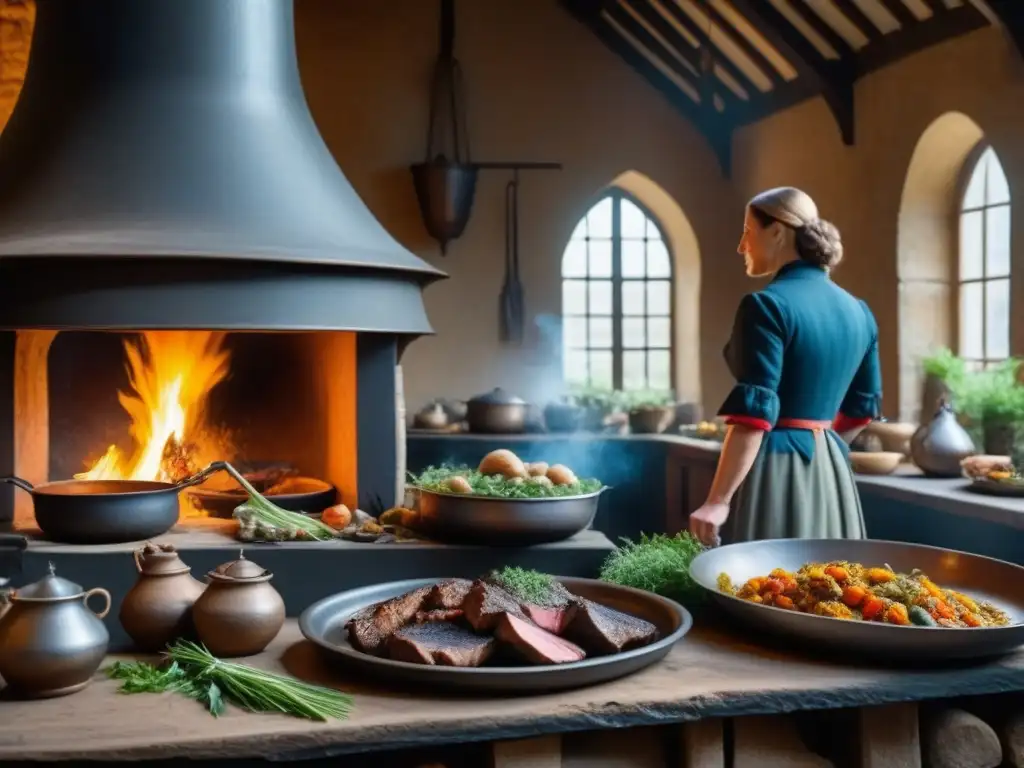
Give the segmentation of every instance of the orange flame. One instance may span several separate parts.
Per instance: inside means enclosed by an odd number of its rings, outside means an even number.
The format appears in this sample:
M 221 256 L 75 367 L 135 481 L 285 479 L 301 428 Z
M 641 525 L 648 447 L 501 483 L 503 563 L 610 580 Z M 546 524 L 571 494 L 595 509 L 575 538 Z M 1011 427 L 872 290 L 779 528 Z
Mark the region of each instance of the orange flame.
M 138 340 L 126 339 L 124 345 L 131 392 L 118 392 L 119 402 L 131 418 L 130 433 L 135 446 L 130 456 L 112 444 L 103 456 L 84 472 L 74 476 L 78 479 L 172 480 L 162 463 L 167 445 L 198 442 L 206 432 L 205 409 L 209 392 L 228 376 L 230 352 L 223 348 L 226 333 L 206 331 L 154 331 L 143 333 Z M 229 457 L 222 456 L 195 457 L 203 460 Z M 209 446 L 210 451 L 217 453 L 220 446 Z

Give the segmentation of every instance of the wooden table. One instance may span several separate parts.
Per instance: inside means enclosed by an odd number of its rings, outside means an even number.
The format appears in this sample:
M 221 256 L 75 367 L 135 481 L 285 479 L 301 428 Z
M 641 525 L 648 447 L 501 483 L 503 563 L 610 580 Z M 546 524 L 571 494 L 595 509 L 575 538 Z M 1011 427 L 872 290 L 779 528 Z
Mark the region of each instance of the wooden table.
M 172 694 L 118 695 L 117 684 L 98 673 L 90 688 L 65 698 L 28 702 L 0 701 L 0 763 L 17 760 L 92 759 L 115 760 L 181 757 L 221 759 L 266 756 L 292 760 L 420 746 L 477 741 L 491 742 L 552 734 L 711 720 L 715 718 L 877 705 L 1024 690 L 1024 650 L 996 662 L 968 668 L 921 671 L 844 666 L 830 661 L 816 661 L 746 643 L 718 629 L 698 625 L 664 661 L 633 676 L 604 685 L 558 694 L 512 698 L 473 698 L 389 689 L 358 681 L 328 663 L 301 636 L 291 620 L 268 650 L 245 662 L 353 693 L 355 707 L 350 719 L 319 724 L 277 715 L 256 715 L 233 710 L 216 720 L 196 703 Z M 881 717 L 877 726 L 892 728 L 892 717 Z M 916 710 L 911 728 L 916 735 Z

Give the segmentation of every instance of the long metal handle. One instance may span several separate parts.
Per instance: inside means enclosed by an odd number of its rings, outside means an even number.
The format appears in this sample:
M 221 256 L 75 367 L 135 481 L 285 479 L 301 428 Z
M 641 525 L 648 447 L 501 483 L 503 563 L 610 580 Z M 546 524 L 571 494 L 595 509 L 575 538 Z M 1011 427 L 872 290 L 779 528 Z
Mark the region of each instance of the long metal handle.
M 28 481 L 16 476 L 6 476 L 4 477 L 0 477 L 0 483 L 4 483 L 11 484 L 27 492 L 32 493 L 35 487 Z
M 207 467 L 199 472 L 177 483 L 175 487 L 182 489 L 200 484 L 212 475 L 220 471 L 228 471 L 231 469 L 229 463 L 222 461 L 215 461 Z

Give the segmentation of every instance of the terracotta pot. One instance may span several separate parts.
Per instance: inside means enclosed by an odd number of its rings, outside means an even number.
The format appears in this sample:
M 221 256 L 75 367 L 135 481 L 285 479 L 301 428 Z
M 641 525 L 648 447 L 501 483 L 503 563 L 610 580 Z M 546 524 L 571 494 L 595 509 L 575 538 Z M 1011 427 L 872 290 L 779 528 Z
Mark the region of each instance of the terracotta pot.
M 270 584 L 273 574 L 245 558 L 243 553 L 237 561 L 224 564 L 207 574 L 209 585 L 193 607 L 193 620 L 200 640 L 213 655 L 220 657 L 235 657 L 252 655 L 262 652 L 277 635 L 285 622 L 285 604 L 280 594 Z
M 628 415 L 630 431 L 636 434 L 656 434 L 665 430 L 671 422 L 674 416 L 674 407 L 652 407 L 631 410 Z
M 195 602 L 203 593 L 205 586 L 191 576 L 191 569 L 181 559 L 173 546 L 148 544 L 133 553 L 139 578 L 122 602 L 119 615 L 120 623 L 139 649 L 148 652 L 158 652 L 178 638 L 192 636 L 194 630 L 191 618 L 191 611 Z
M 984 452 L 989 455 L 1008 456 L 1013 455 L 1019 430 L 1019 424 L 991 421 L 984 421 L 983 426 L 983 442 Z

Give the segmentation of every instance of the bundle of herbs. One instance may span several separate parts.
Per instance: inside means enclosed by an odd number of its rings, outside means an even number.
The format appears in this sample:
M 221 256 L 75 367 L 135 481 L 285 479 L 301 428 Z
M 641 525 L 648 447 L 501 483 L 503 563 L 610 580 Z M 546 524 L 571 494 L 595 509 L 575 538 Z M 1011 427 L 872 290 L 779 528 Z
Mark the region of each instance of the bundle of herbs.
M 223 661 L 214 656 L 203 646 L 179 639 L 164 654 L 166 662 L 159 666 L 143 662 L 117 662 L 105 670 L 109 677 L 122 682 L 120 691 L 127 694 L 174 692 L 201 702 L 215 718 L 226 712 L 226 701 L 254 713 L 277 713 L 314 720 L 345 719 L 351 711 L 352 701 L 350 696 L 337 691 L 243 665 Z
M 522 602 L 538 605 L 545 605 L 549 603 L 556 589 L 556 581 L 551 575 L 528 569 L 512 566 L 507 566 L 492 573 L 491 578 L 504 589 Z
M 702 602 L 704 595 L 703 591 L 690 576 L 690 565 L 696 556 L 705 550 L 704 546 L 688 532 L 682 532 L 671 537 L 661 534 L 650 536 L 643 534 L 638 542 L 626 540 L 613 552 L 609 555 L 601 567 L 600 578 L 607 582 L 652 592 L 688 605 L 694 605 Z
M 248 500 L 234 509 L 233 515 L 239 522 L 239 538 L 246 541 L 258 540 L 275 541 L 302 539 L 327 540 L 337 537 L 337 531 L 314 517 L 297 512 L 286 510 L 274 504 L 256 490 L 254 486 L 239 472 L 229 464 L 225 463 L 224 470 L 229 473 L 248 495 Z
M 548 498 L 583 495 L 599 491 L 603 487 L 601 482 L 592 478 L 578 478 L 575 482 L 565 485 L 556 485 L 538 478 L 510 478 L 497 474 L 487 475 L 467 466 L 442 465 L 438 467 L 429 467 L 418 475 L 410 473 L 409 480 L 410 485 L 423 490 L 440 493 L 450 492 L 448 481 L 456 477 L 464 478 L 468 483 L 472 493 L 483 496 L 514 499 L 525 498 Z

